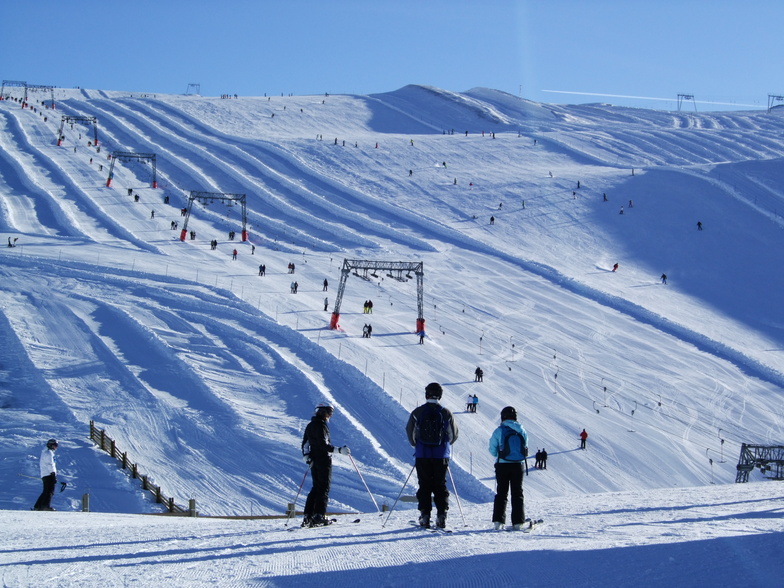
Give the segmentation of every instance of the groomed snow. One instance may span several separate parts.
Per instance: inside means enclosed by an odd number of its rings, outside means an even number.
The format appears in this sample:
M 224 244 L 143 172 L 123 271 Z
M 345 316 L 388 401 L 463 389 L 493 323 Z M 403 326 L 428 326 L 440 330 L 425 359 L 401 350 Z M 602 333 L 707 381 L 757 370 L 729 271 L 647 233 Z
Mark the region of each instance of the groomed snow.
M 457 94 L 419 85 L 380 95 L 211 98 L 57 89 L 57 110 L 34 111 L 0 100 L 0 237 L 17 242 L 0 250 L 0 478 L 0 577 L 5 585 L 263 585 L 365 582 L 376 585 L 769 585 L 781 577 L 782 487 L 753 471 L 749 485 L 733 484 L 741 442 L 784 445 L 781 279 L 783 121 L 779 112 L 679 113 L 610 107 L 541 105 L 483 88 Z M 305 468 L 299 457 L 300 434 L 318 401 L 334 404 L 333 442 L 347 444 L 377 503 L 392 505 L 414 463 L 402 429 L 429 381 L 440 381 L 461 429 L 451 466 L 466 522 L 453 499 L 449 520 L 457 532 L 439 538 L 407 526 L 414 504 L 401 500 L 385 528 L 351 461 L 336 455 L 330 509 L 355 513 L 330 529 L 286 531 L 280 519 L 226 519 L 138 516 L 162 510 L 86 438 L 90 419 L 181 506 L 194 497 L 202 515 L 280 515 L 294 498 Z M 548 448 L 548 470 L 531 468 L 525 482 L 526 514 L 548 522 L 533 535 L 489 532 L 494 479 L 487 442 L 503 406 L 516 405 L 533 449 Z M 338 331 L 327 329 L 344 258 L 424 262 L 427 339 L 418 346 L 415 280 L 348 277 Z M 47 438 L 57 437 L 60 477 L 71 485 L 54 498 L 55 513 L 28 512 L 38 493 L 37 456 Z M 237 207 L 195 204 L 188 224 L 197 239 L 178 239 L 190 190 L 247 194 L 250 242 L 228 241 L 227 231 L 241 232 Z M 156 152 L 158 189 L 151 189 L 151 165 L 118 161 L 109 189 L 107 152 Z M 98 117 L 101 152 L 87 146 L 93 127 L 64 125 L 65 142 L 58 148 L 55 137 L 64 114 Z M 476 415 L 464 412 L 465 398 L 475 392 L 481 401 Z M 577 450 L 580 429 L 589 430 L 588 451 Z M 78 513 L 84 493 L 89 493 L 92 513 Z M 365 322 L 373 323 L 373 338 L 360 338 Z M 484 368 L 484 383 L 473 383 L 475 366 Z M 366 299 L 375 301 L 372 316 L 360 310 Z

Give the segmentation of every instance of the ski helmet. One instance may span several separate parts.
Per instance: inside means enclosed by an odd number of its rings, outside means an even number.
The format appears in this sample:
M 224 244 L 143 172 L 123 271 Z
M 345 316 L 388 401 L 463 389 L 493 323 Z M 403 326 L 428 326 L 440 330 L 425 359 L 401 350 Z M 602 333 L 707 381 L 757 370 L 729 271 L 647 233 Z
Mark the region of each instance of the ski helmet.
M 331 417 L 334 411 L 333 407 L 327 404 L 319 403 L 316 407 L 315 414 L 318 416 L 322 416 L 326 415 Z
M 46 446 L 48 449 L 52 449 L 58 447 L 58 443 L 57 440 L 52 438 L 48 440 Z
M 427 399 L 441 399 L 443 390 L 440 384 L 435 382 L 432 382 L 426 386 L 425 391 L 425 395 Z
M 512 420 L 517 421 L 517 416 L 516 409 L 511 406 L 507 406 L 502 409 L 501 414 L 501 420 Z

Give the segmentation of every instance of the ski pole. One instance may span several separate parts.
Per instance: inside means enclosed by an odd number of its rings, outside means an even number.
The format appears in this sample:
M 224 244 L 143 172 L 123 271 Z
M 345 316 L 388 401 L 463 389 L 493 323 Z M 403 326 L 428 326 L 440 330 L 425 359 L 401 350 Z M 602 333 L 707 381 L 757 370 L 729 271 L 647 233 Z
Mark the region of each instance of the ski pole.
M 37 480 L 42 478 L 19 473 L 16 475 L 23 477 Z M 60 492 L 64 491 L 68 485 L 66 481 L 60 481 Z
M 377 512 L 381 513 L 381 512 L 375 499 L 369 489 L 364 479 L 353 458 L 349 452 L 348 456 L 354 468 L 358 474 L 360 479 L 365 487 L 373 502 L 377 509 Z
M 381 527 L 384 528 L 389 519 L 405 488 L 406 487 L 415 467 L 415 464 L 411 469 L 411 470 L 407 477 L 401 490 L 391 508 L 387 517 Z
M 463 520 L 464 526 L 468 526 L 465 518 L 459 497 L 451 470 L 447 465 L 447 469 L 454 490 L 461 516 Z
M 296 510 L 296 502 L 301 491 L 308 473 L 311 467 L 310 462 L 303 476 L 302 482 L 300 484 L 294 500 L 292 503 L 292 508 L 286 523 L 285 526 L 287 527 L 291 518 L 295 514 Z

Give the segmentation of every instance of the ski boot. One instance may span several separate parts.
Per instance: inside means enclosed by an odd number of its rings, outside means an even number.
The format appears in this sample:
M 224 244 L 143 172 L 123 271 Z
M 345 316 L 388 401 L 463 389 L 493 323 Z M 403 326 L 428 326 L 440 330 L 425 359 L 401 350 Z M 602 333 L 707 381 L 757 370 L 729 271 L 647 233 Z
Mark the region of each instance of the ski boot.
M 444 529 L 446 525 L 446 512 L 438 512 L 436 518 L 436 527 L 440 529 Z

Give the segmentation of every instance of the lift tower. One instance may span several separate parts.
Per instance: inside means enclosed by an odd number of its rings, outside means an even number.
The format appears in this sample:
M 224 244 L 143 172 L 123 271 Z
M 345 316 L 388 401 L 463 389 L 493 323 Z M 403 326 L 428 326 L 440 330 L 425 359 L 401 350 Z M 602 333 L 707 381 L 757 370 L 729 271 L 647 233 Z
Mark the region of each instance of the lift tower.
M 236 194 L 215 192 L 197 191 L 191 191 L 189 197 L 187 209 L 185 213 L 185 219 L 180 236 L 181 242 L 186 240 L 188 222 L 194 201 L 199 202 L 206 206 L 217 201 L 226 203 L 230 208 L 236 202 L 240 203 L 242 210 L 241 214 L 242 218 L 241 240 L 244 242 L 248 240 L 247 223 L 246 194 Z
M 113 171 L 115 163 L 118 160 L 125 162 L 129 161 L 136 160 L 146 163 L 148 161 L 152 161 L 152 188 L 157 188 L 157 175 L 156 154 L 152 153 L 140 153 L 117 151 L 113 151 L 110 156 L 111 160 L 108 179 L 107 177 L 106 187 L 110 187 L 113 177 Z
M 373 277 L 377 277 L 376 271 L 387 271 L 387 277 L 403 282 L 407 281 L 412 278 L 411 274 L 413 271 L 417 281 L 417 306 L 416 333 L 423 333 L 425 329 L 423 288 L 423 279 L 424 275 L 423 262 L 384 261 L 344 259 L 336 300 L 330 322 L 330 329 L 337 329 L 340 315 L 340 309 L 347 279 L 353 270 L 355 276 L 369 280 L 368 274 Z
M 81 122 L 87 124 L 93 123 L 94 135 L 94 146 L 98 146 L 98 123 L 96 117 L 63 115 L 61 121 L 61 125 L 58 134 L 58 140 L 57 145 L 60 146 L 63 138 L 63 128 L 66 123 L 72 124 L 75 122 Z

